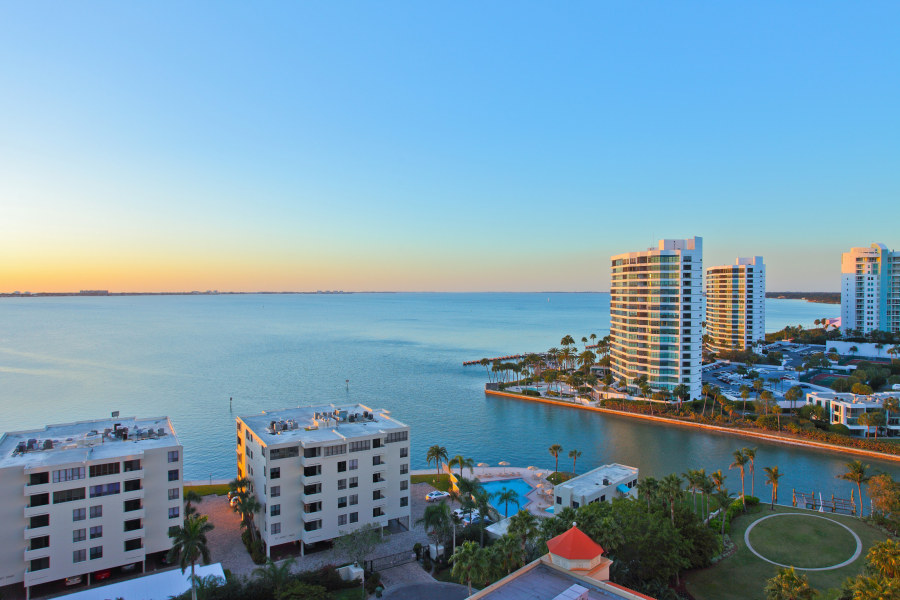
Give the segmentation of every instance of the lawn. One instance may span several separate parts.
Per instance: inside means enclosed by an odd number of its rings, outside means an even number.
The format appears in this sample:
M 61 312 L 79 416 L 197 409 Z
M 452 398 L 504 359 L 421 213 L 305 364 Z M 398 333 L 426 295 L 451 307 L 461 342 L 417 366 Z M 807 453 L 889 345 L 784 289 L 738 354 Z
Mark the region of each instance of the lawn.
M 332 593 L 332 597 L 336 600 L 361 600 L 363 597 L 362 591 L 360 587 L 356 587 L 352 588 L 349 588 L 336 591 Z
M 686 574 L 687 590 L 698 600 L 739 600 L 760 598 L 767 580 L 775 575 L 778 567 L 756 557 L 745 545 L 744 533 L 752 523 L 765 516 L 773 514 L 821 515 L 846 525 L 861 538 L 863 550 L 858 559 L 852 563 L 839 569 L 824 571 L 802 571 L 809 579 L 812 586 L 820 591 L 826 599 L 834 596 L 824 593 L 828 589 L 839 588 L 845 579 L 859 573 L 865 565 L 865 554 L 872 545 L 885 539 L 886 535 L 856 518 L 842 515 L 824 514 L 778 505 L 774 514 L 766 505 L 759 505 L 753 513 L 736 518 L 732 524 L 731 538 L 736 548 L 735 553 L 716 565 Z M 758 552 L 777 562 L 808 567 L 825 566 L 842 562 L 850 558 L 856 547 L 855 541 L 845 529 L 822 519 L 784 516 L 766 520 L 752 528 L 749 541 Z
M 230 488 L 227 484 L 220 484 L 216 485 L 206 485 L 184 486 L 184 491 L 194 491 L 201 496 L 211 495 L 215 495 L 219 496 L 227 494 Z
M 412 484 L 422 483 L 426 483 L 442 491 L 448 491 L 450 486 L 449 476 L 445 473 L 439 475 L 435 474 L 411 475 L 410 479 Z

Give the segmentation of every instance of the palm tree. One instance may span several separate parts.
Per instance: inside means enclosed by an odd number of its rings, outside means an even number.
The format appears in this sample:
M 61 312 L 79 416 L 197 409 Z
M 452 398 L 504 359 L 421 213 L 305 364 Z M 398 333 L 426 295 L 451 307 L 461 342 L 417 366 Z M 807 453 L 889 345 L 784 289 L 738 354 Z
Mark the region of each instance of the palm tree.
M 865 437 L 868 438 L 870 429 L 869 428 L 871 424 L 871 419 L 872 413 L 864 412 L 857 417 L 857 424 L 865 426 Z
M 578 362 L 581 367 L 586 374 L 590 369 L 590 368 L 596 361 L 596 356 L 591 350 L 586 350 L 578 355 Z
M 704 398 L 704 402 L 702 411 L 701 416 L 705 416 L 705 411 L 707 403 L 707 400 L 711 392 L 712 386 L 709 384 L 704 384 L 701 389 Z
M 861 489 L 861 485 L 869 481 L 870 477 L 867 473 L 870 465 L 865 465 L 858 460 L 855 460 L 847 463 L 846 462 L 847 472 L 838 476 L 840 478 L 851 482 L 857 484 L 860 506 L 860 511 L 859 513 L 860 519 L 863 515 L 863 505 Z
M 202 497 L 195 490 L 189 490 L 184 493 L 183 499 L 184 505 L 184 513 L 185 517 L 196 514 L 197 510 L 195 505 L 202 502 Z
M 729 469 L 734 468 L 740 468 L 742 490 L 741 497 L 744 509 L 746 512 L 746 505 L 744 481 L 745 466 L 749 461 L 749 459 L 742 450 L 737 450 L 733 452 L 734 460 L 729 467 Z
M 260 511 L 262 507 L 255 495 L 251 495 L 248 491 L 240 491 L 234 498 L 234 504 L 231 510 L 240 515 L 242 527 L 247 528 L 251 546 L 255 540 L 256 535 L 254 521 L 256 513 Z
M 682 474 L 687 484 L 688 491 L 690 491 L 693 503 L 693 509 L 696 514 L 696 491 L 698 490 L 700 482 L 699 475 L 699 470 L 691 469 Z
M 472 596 L 472 581 L 481 579 L 485 570 L 485 555 L 483 551 L 475 542 L 469 541 L 465 541 L 450 558 L 450 562 L 453 564 L 451 575 L 459 581 L 465 581 L 468 587 L 468 595 Z
M 448 454 L 445 447 L 438 445 L 432 445 L 428 450 L 426 456 L 426 464 L 435 463 L 438 474 L 439 476 L 442 463 L 448 460 Z
M 460 480 L 463 476 L 462 474 L 464 468 L 469 468 L 471 473 L 474 467 L 474 463 L 473 459 L 464 457 L 458 454 L 451 458 L 448 463 L 451 468 L 455 466 L 459 466 L 459 476 Z
M 484 546 L 484 531 L 487 523 L 486 522 L 488 518 L 494 519 L 498 516 L 497 512 L 490 503 L 491 494 L 479 485 L 473 492 L 472 497 L 473 503 L 479 514 L 478 520 L 480 532 L 480 544 Z
M 446 535 L 451 525 L 452 513 L 448 504 L 444 502 L 431 504 L 426 507 L 422 518 L 417 520 L 415 524 L 423 526 L 427 534 L 434 536 L 436 545 L 439 545 Z
M 772 500 L 771 509 L 774 510 L 774 505 L 777 501 L 778 480 L 785 474 L 780 472 L 777 466 L 772 467 L 765 467 L 764 470 L 766 474 L 766 485 L 772 485 Z
M 508 518 L 508 507 L 510 503 L 514 503 L 517 509 L 520 505 L 518 494 L 514 490 L 504 487 L 499 491 L 494 493 L 494 497 L 497 502 L 504 505 L 504 518 Z
M 717 491 L 721 491 L 726 476 L 722 472 L 720 468 L 719 470 L 715 471 L 710 474 L 710 478 Z
M 794 410 L 795 408 L 795 402 L 801 398 L 802 398 L 803 394 L 802 388 L 798 386 L 791 386 L 784 395 L 785 399 L 791 402 L 791 409 Z
M 760 395 L 764 388 L 764 382 L 762 378 L 757 378 L 752 382 L 753 388 L 756 392 L 757 396 L 757 400 L 759 400 Z
M 570 361 L 574 359 L 575 355 L 571 349 L 571 348 L 567 346 L 561 350 L 558 356 L 560 361 L 564 366 L 568 370 Z
M 591 345 L 595 345 L 596 343 L 597 336 L 595 333 L 591 333 L 589 337 L 591 341 Z
M 575 449 L 573 449 L 569 451 L 568 456 L 573 459 L 573 474 L 574 476 L 577 458 L 579 458 L 582 454 L 582 452 Z
M 562 446 L 558 444 L 554 444 L 549 447 L 548 451 L 555 459 L 555 467 L 554 471 L 558 473 L 558 456 L 563 450 Z
M 765 588 L 766 600 L 811 600 L 818 596 L 818 592 L 810 586 L 807 576 L 804 574 L 798 575 L 795 571 L 793 567 L 779 569 L 774 578 L 768 580 Z
M 283 586 L 291 581 L 291 569 L 295 562 L 295 558 L 291 557 L 279 563 L 274 562 L 271 558 L 267 558 L 265 565 L 254 570 L 253 575 L 264 581 L 276 592 L 280 590 Z
M 670 506 L 672 524 L 674 525 L 674 507 L 676 503 L 682 496 L 682 480 L 678 475 L 673 473 L 663 478 L 660 484 L 660 492 L 667 500 Z
M 725 488 L 721 488 L 715 495 L 716 500 L 719 507 L 719 516 L 721 523 L 722 547 L 724 553 L 725 548 L 725 526 L 727 519 L 727 508 L 732 502 L 734 495 Z
M 646 477 L 638 483 L 638 491 L 641 496 L 645 497 L 647 501 L 648 511 L 649 512 L 651 508 L 651 501 L 655 501 L 660 490 L 660 482 L 656 479 L 652 477 Z
M 588 338 L 584 336 L 581 339 L 582 342 L 584 346 L 584 349 L 587 350 L 587 346 Z
M 711 494 L 716 490 L 715 485 L 713 481 L 710 477 L 705 475 L 705 470 L 701 468 L 700 472 L 704 474 L 704 476 L 700 484 L 700 489 L 705 498 L 706 503 L 706 507 L 704 515 L 704 520 L 708 520 L 709 516 L 709 502 Z
M 560 343 L 562 346 L 566 346 L 575 345 L 575 341 L 573 337 L 571 335 L 567 335 L 562 338 Z
M 883 403 L 883 408 L 887 414 L 887 423 L 890 424 L 890 420 L 891 414 L 896 412 L 900 412 L 900 401 L 895 397 L 886 397 Z
M 192 515 L 185 519 L 181 527 L 170 529 L 169 537 L 173 540 L 173 544 L 167 555 L 167 561 L 172 562 L 178 561 L 183 574 L 189 564 L 191 571 L 191 586 L 192 600 L 197 600 L 196 587 L 195 564 L 201 558 L 204 564 L 210 564 L 210 554 L 206 534 L 210 532 L 214 527 L 205 516 Z
M 751 496 L 755 496 L 755 459 L 757 448 L 750 448 L 746 447 L 742 449 L 743 453 L 749 460 L 749 469 L 751 477 Z
M 750 388 L 745 385 L 740 385 L 740 395 L 743 401 L 742 412 L 744 414 L 746 414 L 746 402 L 749 397 L 750 393 Z
M 524 509 L 518 511 L 510 520 L 507 530 L 508 534 L 520 541 L 523 559 L 524 559 L 526 551 L 526 546 L 529 540 L 533 539 L 538 533 L 538 527 L 537 518 L 530 512 Z

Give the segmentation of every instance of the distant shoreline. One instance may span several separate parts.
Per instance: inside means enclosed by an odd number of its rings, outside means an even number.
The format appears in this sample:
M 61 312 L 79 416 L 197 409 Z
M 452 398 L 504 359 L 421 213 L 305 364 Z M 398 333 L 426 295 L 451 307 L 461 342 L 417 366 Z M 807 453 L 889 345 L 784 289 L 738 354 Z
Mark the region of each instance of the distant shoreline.
M 381 291 L 373 290 L 351 291 L 336 290 L 336 291 L 216 291 L 136 292 L 85 291 L 81 292 L 42 292 L 0 293 L 0 298 L 78 297 L 112 297 L 135 296 L 202 296 L 225 295 L 340 295 L 363 294 L 401 294 L 405 293 L 418 294 L 609 294 L 609 291 L 553 291 L 549 290 L 533 291 Z M 797 299 L 815 303 L 840 304 L 840 293 L 824 292 L 766 292 L 766 298 L 777 299 Z
M 766 298 L 779 299 L 796 299 L 803 300 L 814 303 L 831 304 L 841 304 L 841 296 L 840 292 L 766 292 Z

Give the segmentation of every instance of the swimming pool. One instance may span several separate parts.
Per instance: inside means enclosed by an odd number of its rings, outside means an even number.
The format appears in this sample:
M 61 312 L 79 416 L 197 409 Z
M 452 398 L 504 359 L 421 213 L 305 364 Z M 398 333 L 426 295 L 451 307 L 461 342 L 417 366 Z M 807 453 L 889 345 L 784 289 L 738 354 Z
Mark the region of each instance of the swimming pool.
M 518 508 L 514 503 L 509 503 L 508 514 L 511 516 L 520 509 L 524 509 L 529 501 L 526 496 L 533 489 L 524 479 L 519 478 L 493 481 L 481 481 L 482 487 L 492 495 L 499 492 L 504 488 L 514 490 L 518 497 L 519 504 Z M 491 504 L 498 512 L 502 517 L 506 509 L 504 504 L 498 502 L 492 498 Z

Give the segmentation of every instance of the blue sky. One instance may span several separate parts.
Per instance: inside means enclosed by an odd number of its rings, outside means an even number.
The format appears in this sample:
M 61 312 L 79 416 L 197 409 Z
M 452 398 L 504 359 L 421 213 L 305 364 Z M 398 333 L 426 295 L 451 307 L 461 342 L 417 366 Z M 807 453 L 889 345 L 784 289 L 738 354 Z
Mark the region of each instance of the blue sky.
M 646 248 L 662 237 L 703 236 L 706 265 L 730 262 L 737 255 L 764 255 L 772 290 L 838 290 L 841 250 L 879 240 L 897 249 L 900 183 L 900 5 L 893 3 L 548 3 L 508 2 L 459 4 L 415 3 L 7 3 L 0 12 L 0 291 L 99 288 L 126 290 L 229 289 L 236 290 L 607 290 L 610 254 Z

